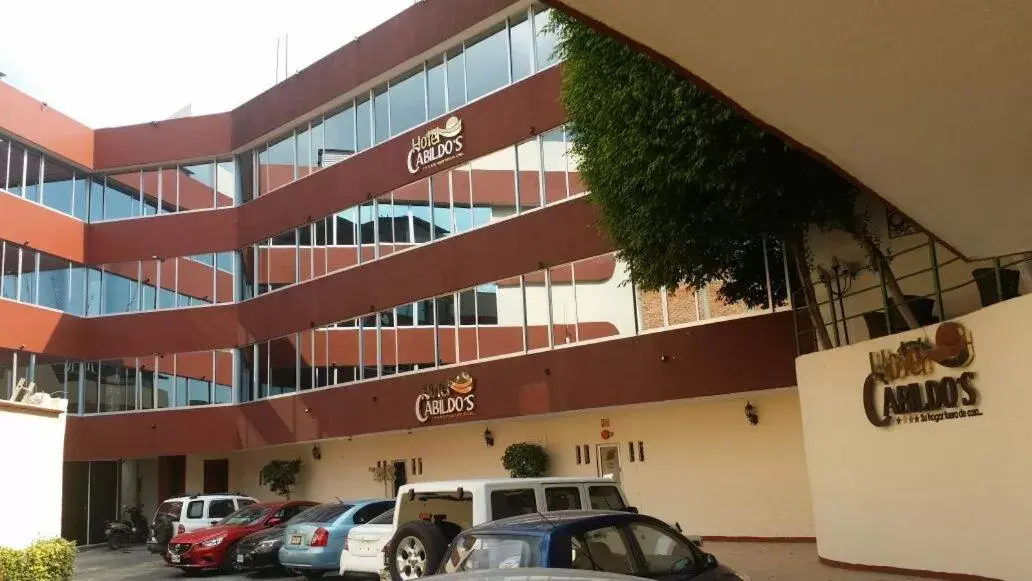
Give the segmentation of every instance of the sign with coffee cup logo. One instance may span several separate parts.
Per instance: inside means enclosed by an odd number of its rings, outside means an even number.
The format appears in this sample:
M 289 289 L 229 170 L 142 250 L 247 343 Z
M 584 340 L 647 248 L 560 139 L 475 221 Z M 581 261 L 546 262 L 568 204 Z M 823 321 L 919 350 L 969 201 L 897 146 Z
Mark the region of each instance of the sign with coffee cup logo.
M 415 174 L 461 156 L 464 148 L 463 123 L 458 117 L 453 116 L 448 118 L 443 127 L 429 129 L 424 135 L 412 138 L 412 146 L 407 155 L 407 167 L 410 174 Z
M 981 397 L 975 385 L 976 372 L 950 373 L 969 366 L 974 358 L 974 346 L 969 333 L 960 323 L 948 322 L 937 327 L 934 345 L 923 339 L 901 343 L 897 351 L 883 350 L 869 353 L 871 371 L 863 384 L 863 403 L 866 416 L 870 423 L 877 427 L 886 427 L 893 424 L 923 423 L 983 416 L 978 406 Z M 937 378 L 939 368 L 945 368 L 946 375 Z M 879 394 L 878 386 L 884 386 Z
M 437 384 L 430 384 L 423 387 L 416 399 L 415 412 L 417 420 L 421 423 L 426 423 L 434 419 L 445 419 L 468 416 L 472 416 L 476 407 L 476 397 L 474 393 L 474 380 L 468 373 L 464 372 L 453 378 Z

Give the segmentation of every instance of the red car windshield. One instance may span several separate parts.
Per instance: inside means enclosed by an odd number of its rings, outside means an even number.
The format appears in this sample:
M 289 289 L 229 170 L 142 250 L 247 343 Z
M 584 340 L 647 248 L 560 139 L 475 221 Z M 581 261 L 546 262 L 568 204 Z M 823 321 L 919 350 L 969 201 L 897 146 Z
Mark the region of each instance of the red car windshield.
M 269 507 L 256 505 L 252 505 L 241 509 L 231 514 L 218 523 L 219 526 L 245 526 L 253 524 L 262 519 L 272 509 Z

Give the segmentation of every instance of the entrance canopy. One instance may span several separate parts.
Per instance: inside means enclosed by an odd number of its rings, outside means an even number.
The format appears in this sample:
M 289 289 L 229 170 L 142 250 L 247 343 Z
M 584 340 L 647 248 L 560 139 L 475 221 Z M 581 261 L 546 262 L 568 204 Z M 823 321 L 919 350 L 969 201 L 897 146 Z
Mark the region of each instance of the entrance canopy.
M 755 1 L 649 0 L 645 1 L 549 0 L 608 31 L 657 53 L 716 89 L 764 123 L 824 157 L 970 259 L 1032 250 L 1032 229 L 1027 227 L 1032 213 L 1032 33 L 1032 3 L 998 0 L 942 2 L 938 0 Z

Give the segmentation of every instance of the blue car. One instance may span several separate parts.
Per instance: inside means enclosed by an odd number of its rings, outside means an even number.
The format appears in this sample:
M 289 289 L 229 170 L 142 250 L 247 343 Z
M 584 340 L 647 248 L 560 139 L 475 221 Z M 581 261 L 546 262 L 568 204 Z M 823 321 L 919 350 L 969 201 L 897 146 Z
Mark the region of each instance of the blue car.
M 278 555 L 282 567 L 300 572 L 310 579 L 321 578 L 325 573 L 338 571 L 341 553 L 351 528 L 366 523 L 394 506 L 394 500 L 382 499 L 372 499 L 326 503 L 308 511 L 303 518 L 291 522 L 284 532 L 282 545 Z
M 726 581 L 747 579 L 718 562 L 715 557 L 702 551 L 697 545 L 658 519 L 643 515 L 623 512 L 577 510 L 530 514 L 493 521 L 470 529 L 460 534 L 453 540 L 445 554 L 439 572 L 443 574 L 496 569 L 548 568 L 599 571 L 669 581 Z

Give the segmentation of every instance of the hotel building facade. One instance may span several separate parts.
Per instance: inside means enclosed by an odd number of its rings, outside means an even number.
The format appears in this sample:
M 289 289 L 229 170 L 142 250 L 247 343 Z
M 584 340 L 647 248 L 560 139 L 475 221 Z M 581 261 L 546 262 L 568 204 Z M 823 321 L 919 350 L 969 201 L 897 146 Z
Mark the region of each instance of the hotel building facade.
M 0 313 L 0 395 L 10 397 L 21 379 L 68 401 L 64 446 L 62 535 L 84 545 L 103 541 L 103 525 L 125 504 L 143 504 L 146 515 L 175 493 L 233 490 L 269 499 L 257 476 L 269 459 L 304 459 L 296 497 L 315 500 L 391 494 L 394 487 L 374 479 L 371 469 L 387 463 L 401 482 L 505 475 L 499 458 L 509 443 L 534 442 L 546 447 L 552 475 L 618 477 L 638 508 L 710 538 L 813 540 L 829 498 L 823 470 L 833 455 L 803 431 L 817 424 L 804 418 L 796 358 L 814 343 L 785 293 L 786 264 L 767 264 L 768 305 L 754 309 L 721 301 L 718 286 L 653 293 L 636 288 L 611 244 L 598 230 L 559 99 L 562 64 L 556 61 L 547 6 L 523 0 L 435 0 L 419 3 L 230 112 L 94 130 L 0 83 Z M 899 235 L 935 263 L 905 285 L 908 293 L 937 295 L 939 322 L 981 309 L 975 284 L 945 287 L 971 273 L 951 251 L 916 228 Z M 876 334 L 858 313 L 882 306 L 881 291 L 832 301 L 818 289 L 841 356 Z M 817 252 L 841 255 L 832 239 Z M 862 405 L 848 416 L 867 426 Z M 457 398 L 454 383 L 473 390 Z

